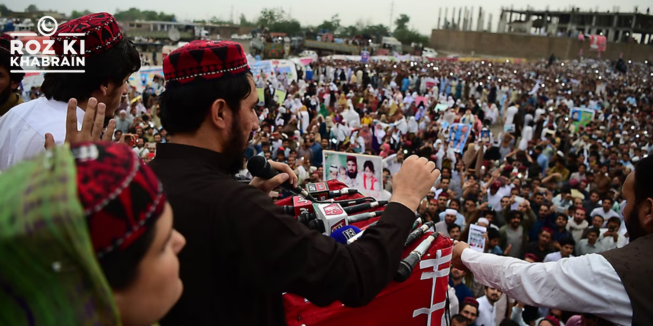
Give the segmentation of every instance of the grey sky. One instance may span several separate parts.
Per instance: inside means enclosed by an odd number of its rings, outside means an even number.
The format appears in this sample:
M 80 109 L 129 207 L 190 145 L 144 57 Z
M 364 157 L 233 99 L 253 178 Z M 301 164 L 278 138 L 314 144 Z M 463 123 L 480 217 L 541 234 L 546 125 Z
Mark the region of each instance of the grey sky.
M 235 20 L 243 13 L 251 20 L 258 16 L 263 7 L 282 7 L 304 25 L 317 25 L 338 12 L 343 24 L 350 25 L 360 20 L 365 23 L 380 24 L 389 24 L 391 0 L 364 0 L 359 1 L 343 0 L 316 1 L 312 0 L 251 0 L 239 1 L 227 0 L 209 1 L 205 0 L 185 1 L 174 0 L 148 1 L 118 0 L 111 1 L 61 0 L 57 1 L 47 0 L 10 0 L 5 2 L 8 8 L 15 11 L 22 11 L 30 4 L 34 4 L 40 9 L 51 9 L 69 14 L 73 10 L 107 11 L 112 13 L 119 9 L 124 10 L 130 7 L 175 13 L 179 20 L 190 19 L 205 19 L 215 16 L 225 19 L 230 19 L 232 5 Z M 410 26 L 417 29 L 428 36 L 437 23 L 439 9 L 448 6 L 449 17 L 451 17 L 453 7 L 474 7 L 474 22 L 477 18 L 479 5 L 492 16 L 492 30 L 496 29 L 501 6 L 514 5 L 515 9 L 542 4 L 535 9 L 545 9 L 547 4 L 550 10 L 566 9 L 572 3 L 583 10 L 598 9 L 602 11 L 608 10 L 612 11 L 614 6 L 619 6 L 619 12 L 633 12 L 635 6 L 639 6 L 639 12 L 645 12 L 647 7 L 653 7 L 651 1 L 639 0 L 580 0 L 571 2 L 567 0 L 551 0 L 538 3 L 524 0 L 500 1 L 466 0 L 458 1 L 395 0 L 393 20 L 403 12 L 411 17 Z M 487 25 L 488 18 L 487 13 L 485 20 Z

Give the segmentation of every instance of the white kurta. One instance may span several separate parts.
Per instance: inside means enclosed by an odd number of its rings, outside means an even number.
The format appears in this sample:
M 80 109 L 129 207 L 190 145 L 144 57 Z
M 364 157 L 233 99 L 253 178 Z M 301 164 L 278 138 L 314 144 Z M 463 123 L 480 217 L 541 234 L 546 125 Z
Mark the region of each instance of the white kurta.
M 620 278 L 612 266 L 602 255 L 592 254 L 560 260 L 556 262 L 538 263 L 529 263 L 523 260 L 489 254 L 480 253 L 470 249 L 464 249 L 462 256 L 462 262 L 474 275 L 477 280 L 482 284 L 500 289 L 511 298 L 528 305 L 594 314 L 619 325 L 631 325 L 633 312 L 630 300 Z
M 4 171 L 17 163 L 35 156 L 44 150 L 46 133 L 51 133 L 57 145 L 61 144 L 65 141 L 66 130 L 67 103 L 48 99 L 43 97 L 21 104 L 13 108 L 0 119 L 0 170 Z M 77 110 L 78 130 L 81 126 L 85 112 L 78 106 Z

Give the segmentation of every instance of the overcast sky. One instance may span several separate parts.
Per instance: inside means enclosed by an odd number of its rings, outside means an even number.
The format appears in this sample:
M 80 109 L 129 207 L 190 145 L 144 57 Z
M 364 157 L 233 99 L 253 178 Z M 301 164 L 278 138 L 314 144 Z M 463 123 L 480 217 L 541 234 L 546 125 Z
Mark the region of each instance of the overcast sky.
M 4 2 L 11 11 L 22 11 L 30 4 L 34 4 L 40 9 L 50 9 L 69 14 L 73 10 L 106 11 L 112 13 L 119 9 L 124 11 L 130 7 L 137 7 L 142 10 L 152 10 L 175 14 L 179 20 L 206 19 L 215 16 L 226 20 L 230 19 L 232 8 L 235 20 L 243 13 L 251 20 L 257 17 L 264 7 L 282 7 L 303 25 L 318 25 L 324 20 L 330 19 L 332 15 L 339 14 L 343 25 L 351 25 L 360 20 L 365 23 L 389 25 L 392 0 L 330 0 L 326 1 L 304 0 L 247 0 L 243 1 L 223 0 L 212 1 L 206 0 L 181 1 L 177 0 L 147 1 L 140 2 L 131 0 L 96 1 L 78 0 L 9 0 Z M 394 2 L 393 21 L 400 14 L 407 14 L 411 19 L 409 26 L 418 30 L 423 34 L 430 35 L 431 30 L 436 27 L 440 7 L 444 16 L 445 4 L 449 6 L 448 17 L 451 17 L 453 5 L 456 4 L 456 15 L 460 6 L 474 7 L 474 22 L 478 16 L 478 7 L 483 6 L 484 11 L 492 15 L 492 29 L 496 30 L 501 6 L 513 5 L 515 9 L 524 8 L 528 5 L 542 5 L 534 9 L 546 9 L 547 3 L 550 10 L 567 9 L 571 3 L 583 10 L 588 10 L 613 11 L 613 6 L 619 6 L 619 12 L 633 12 L 636 5 L 640 12 L 645 12 L 647 7 L 653 7 L 651 0 L 579 0 L 571 2 L 567 0 L 553 0 L 538 2 L 523 0 L 501 1 L 467 0 L 457 1 L 403 0 Z M 486 13 L 485 21 L 487 25 L 488 17 Z

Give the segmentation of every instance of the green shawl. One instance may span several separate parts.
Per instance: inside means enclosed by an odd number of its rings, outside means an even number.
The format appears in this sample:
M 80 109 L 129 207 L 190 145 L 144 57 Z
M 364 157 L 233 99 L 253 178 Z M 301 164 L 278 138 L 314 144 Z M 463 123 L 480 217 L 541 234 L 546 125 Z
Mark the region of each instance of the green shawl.
M 85 325 L 121 325 L 111 290 L 95 257 L 82 207 L 77 198 L 75 162 L 68 146 L 64 145 L 41 154 L 35 159 L 18 164 L 0 175 L 0 247 L 0 325 L 53 325 L 62 326 Z

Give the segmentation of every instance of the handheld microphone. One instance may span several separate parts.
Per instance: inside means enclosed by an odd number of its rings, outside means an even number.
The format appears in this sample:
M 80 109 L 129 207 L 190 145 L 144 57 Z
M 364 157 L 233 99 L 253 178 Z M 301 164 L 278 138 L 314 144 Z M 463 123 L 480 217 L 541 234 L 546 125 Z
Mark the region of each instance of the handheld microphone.
M 333 232 L 330 236 L 337 242 L 342 244 L 347 245 L 349 240 L 356 236 L 358 234 L 362 231 L 358 228 L 352 225 L 347 225 Z
M 377 207 L 381 207 L 387 204 L 389 202 L 387 201 L 374 201 L 376 202 L 372 202 L 353 206 L 345 207 L 343 208 L 346 213 L 354 213 L 359 212 L 373 208 Z
M 434 225 L 433 221 L 429 221 L 420 227 L 412 231 L 409 235 L 405 243 L 405 247 L 409 245 L 418 238 L 422 236 L 428 229 Z
M 401 261 L 394 279 L 397 282 L 402 282 L 408 279 L 412 273 L 413 269 L 421 259 L 421 258 L 438 236 L 438 232 L 435 232 L 430 235 L 424 240 L 405 258 Z
M 274 177 L 280 173 L 272 167 L 266 159 L 262 156 L 253 156 L 247 163 L 247 168 L 253 177 L 257 177 L 268 180 Z M 279 186 L 287 190 L 300 195 L 305 198 L 312 201 L 316 201 L 307 191 L 302 189 L 298 187 L 294 187 L 287 181 Z

